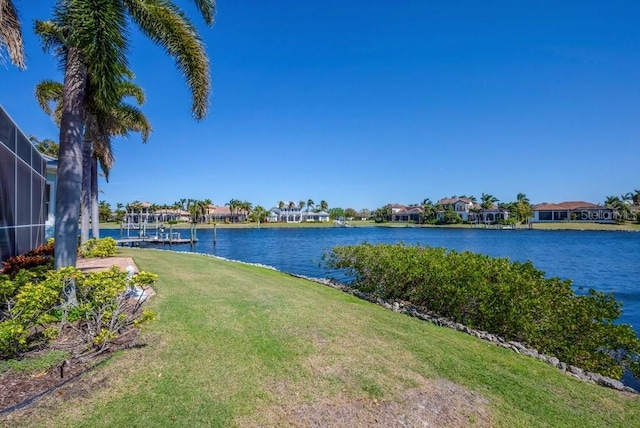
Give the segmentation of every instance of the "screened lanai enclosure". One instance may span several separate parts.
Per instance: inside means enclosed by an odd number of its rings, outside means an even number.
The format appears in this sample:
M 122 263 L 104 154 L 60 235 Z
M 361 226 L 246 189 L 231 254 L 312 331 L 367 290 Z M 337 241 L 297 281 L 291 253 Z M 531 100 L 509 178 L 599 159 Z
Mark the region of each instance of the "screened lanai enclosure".
M 24 253 L 44 242 L 47 202 L 46 161 L 30 142 L 26 135 L 21 131 L 4 109 L 0 105 L 0 262 L 12 256 Z

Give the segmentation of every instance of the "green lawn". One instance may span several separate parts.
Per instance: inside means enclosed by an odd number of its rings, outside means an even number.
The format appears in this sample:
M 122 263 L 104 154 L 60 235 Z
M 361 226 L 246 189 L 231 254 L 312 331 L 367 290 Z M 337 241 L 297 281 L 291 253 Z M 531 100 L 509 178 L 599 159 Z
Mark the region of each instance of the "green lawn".
M 398 421 L 431 421 L 432 426 L 466 426 L 623 427 L 640 426 L 640 397 L 581 382 L 543 363 L 491 345 L 470 336 L 392 312 L 327 287 L 264 268 L 223 261 L 204 256 L 125 248 L 120 254 L 133 256 L 139 268 L 160 274 L 150 307 L 158 313 L 158 320 L 148 326 L 142 337 L 148 346 L 126 351 L 78 381 L 75 388 L 59 390 L 29 409 L 18 411 L 0 420 L 9 426 L 140 427 L 263 426 L 390 426 L 403 426 Z M 78 392 L 78 385 L 94 385 L 89 390 Z

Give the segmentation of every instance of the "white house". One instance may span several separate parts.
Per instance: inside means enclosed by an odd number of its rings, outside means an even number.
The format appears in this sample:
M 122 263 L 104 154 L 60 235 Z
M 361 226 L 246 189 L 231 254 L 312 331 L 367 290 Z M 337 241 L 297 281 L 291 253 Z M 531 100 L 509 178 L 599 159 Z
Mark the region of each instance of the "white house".
M 494 204 L 488 209 L 483 209 L 481 205 L 468 198 L 443 198 L 438 203 L 446 210 L 451 209 L 461 217 L 462 221 L 489 223 L 504 220 L 509 218 L 509 211 L 505 209 L 500 208 Z M 437 215 L 439 219 L 443 218 L 445 211 L 439 211 Z
M 286 206 L 281 207 L 283 208 L 275 207 L 270 210 L 268 220 L 270 222 L 284 222 L 289 223 L 312 222 L 328 222 L 330 217 L 328 213 L 324 211 L 315 212 L 311 211 L 302 211 L 301 207 L 295 206 L 292 207 Z

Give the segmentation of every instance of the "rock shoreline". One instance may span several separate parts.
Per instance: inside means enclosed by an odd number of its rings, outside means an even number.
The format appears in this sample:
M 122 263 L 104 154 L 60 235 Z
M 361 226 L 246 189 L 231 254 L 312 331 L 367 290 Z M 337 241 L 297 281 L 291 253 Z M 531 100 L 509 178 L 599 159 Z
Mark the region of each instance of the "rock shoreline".
M 638 394 L 639 392 L 618 380 L 595 373 L 586 371 L 580 368 L 561 361 L 557 358 L 543 354 L 534 349 L 530 348 L 519 342 L 507 341 L 499 336 L 485 331 L 473 329 L 460 323 L 455 322 L 447 318 L 423 312 L 420 307 L 404 302 L 389 302 L 370 294 L 352 288 L 347 285 L 322 278 L 315 278 L 289 273 L 289 275 L 334 288 L 359 298 L 379 305 L 395 312 L 402 313 L 441 326 L 447 327 L 468 334 L 496 345 L 544 362 L 553 366 L 565 373 L 584 381 L 590 382 L 619 391 Z

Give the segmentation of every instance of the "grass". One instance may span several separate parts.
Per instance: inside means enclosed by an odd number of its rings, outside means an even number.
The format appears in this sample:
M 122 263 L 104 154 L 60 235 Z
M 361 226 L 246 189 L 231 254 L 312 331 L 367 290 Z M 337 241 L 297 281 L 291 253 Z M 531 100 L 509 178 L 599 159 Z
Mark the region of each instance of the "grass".
M 55 366 L 59 365 L 63 361 L 68 358 L 70 354 L 66 352 L 57 350 L 53 350 L 31 358 L 23 359 L 0 360 L 0 373 L 9 370 L 17 372 L 24 372 L 31 373 L 48 370 Z
M 142 335 L 148 346 L 124 352 L 106 366 L 92 372 L 81 381 L 95 386 L 90 394 L 75 394 L 63 391 L 40 402 L 35 410 L 24 410 L 10 415 L 7 426 L 126 426 L 130 427 L 163 426 L 292 426 L 301 423 L 299 408 L 312 415 L 314 410 L 364 406 L 368 409 L 382 408 L 381 403 L 400 403 L 408 391 L 433 391 L 424 404 L 455 398 L 436 388 L 444 380 L 479 399 L 473 404 L 484 408 L 481 418 L 474 413 L 456 425 L 480 424 L 511 427 L 540 426 L 621 427 L 640 426 L 640 398 L 579 381 L 543 363 L 491 345 L 467 335 L 398 314 L 324 286 L 296 278 L 272 270 L 214 259 L 206 256 L 149 250 L 123 249 L 120 255 L 133 256 L 139 268 L 160 274 L 150 306 L 159 316 Z

